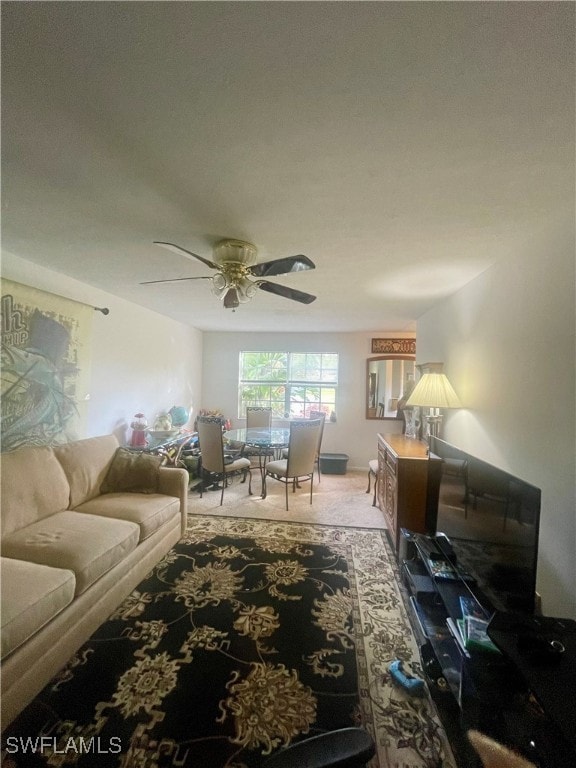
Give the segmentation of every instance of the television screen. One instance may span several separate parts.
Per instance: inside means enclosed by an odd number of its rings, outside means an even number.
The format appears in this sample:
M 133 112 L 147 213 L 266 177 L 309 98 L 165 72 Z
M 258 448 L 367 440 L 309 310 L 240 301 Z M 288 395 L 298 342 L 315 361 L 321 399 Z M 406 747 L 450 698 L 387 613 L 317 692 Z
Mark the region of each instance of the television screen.
M 437 533 L 444 533 L 451 543 L 459 570 L 469 575 L 468 587 L 488 609 L 534 613 L 541 493 L 538 488 L 465 452 L 441 439 L 432 437 L 430 441 L 430 451 L 443 459 L 439 495 Z

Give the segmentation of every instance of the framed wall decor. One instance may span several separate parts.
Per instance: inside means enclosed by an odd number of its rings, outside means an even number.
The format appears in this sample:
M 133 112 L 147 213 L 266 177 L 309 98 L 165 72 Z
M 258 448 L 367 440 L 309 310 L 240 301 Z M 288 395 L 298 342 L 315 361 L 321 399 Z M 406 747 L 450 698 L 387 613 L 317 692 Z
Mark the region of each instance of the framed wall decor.
M 373 338 L 371 350 L 372 353 L 385 354 L 416 355 L 416 340 L 412 338 Z

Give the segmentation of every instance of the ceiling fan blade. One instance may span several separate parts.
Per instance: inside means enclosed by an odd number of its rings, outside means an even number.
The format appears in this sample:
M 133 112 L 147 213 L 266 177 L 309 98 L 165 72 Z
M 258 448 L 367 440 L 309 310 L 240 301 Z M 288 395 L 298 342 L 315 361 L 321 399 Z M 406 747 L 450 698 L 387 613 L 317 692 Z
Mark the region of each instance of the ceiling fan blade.
M 260 289 L 265 291 L 271 293 L 293 300 L 306 304 L 312 303 L 316 298 L 316 296 L 281 285 L 265 281 L 258 281 L 257 284 Z
M 250 274 L 256 277 L 264 277 L 281 275 L 306 270 L 315 269 L 315 264 L 307 257 L 303 255 L 295 255 L 297 256 L 287 257 L 254 265 L 249 270 Z
M 211 261 L 194 253 L 189 251 L 182 247 L 171 243 L 159 241 L 152 241 L 156 244 L 162 247 L 166 248 L 182 255 L 190 256 L 202 262 L 207 266 L 211 268 L 217 270 L 221 268 L 218 265 Z
M 194 280 L 213 279 L 212 276 L 202 276 L 200 277 L 187 277 L 171 279 L 160 280 L 156 280 L 140 282 L 141 285 L 159 283 L 164 283 L 182 281 Z

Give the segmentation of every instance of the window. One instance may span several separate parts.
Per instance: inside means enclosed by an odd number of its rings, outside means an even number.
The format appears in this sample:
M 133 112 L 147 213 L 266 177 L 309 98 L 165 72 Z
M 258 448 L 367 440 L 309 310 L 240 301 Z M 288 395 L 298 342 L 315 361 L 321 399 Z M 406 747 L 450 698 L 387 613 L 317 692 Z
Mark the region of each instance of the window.
M 242 352 L 239 361 L 239 405 L 238 416 L 245 419 L 247 406 L 272 407 L 273 418 L 308 418 L 311 410 L 319 410 L 325 412 L 327 416 L 336 409 L 336 396 L 338 381 L 338 355 L 331 353 Z

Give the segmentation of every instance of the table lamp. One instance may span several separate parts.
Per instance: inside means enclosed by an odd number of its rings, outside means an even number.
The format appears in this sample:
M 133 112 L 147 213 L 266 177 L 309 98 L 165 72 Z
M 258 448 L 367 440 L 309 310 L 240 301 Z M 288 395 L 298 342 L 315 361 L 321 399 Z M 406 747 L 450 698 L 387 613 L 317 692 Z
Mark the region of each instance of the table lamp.
M 439 437 L 442 416 L 440 412 L 440 408 L 458 408 L 462 407 L 458 397 L 445 374 L 438 371 L 424 373 L 416 385 L 406 403 L 406 407 L 420 406 L 430 408 L 430 413 L 426 418 L 429 428 L 429 434 L 434 437 Z

